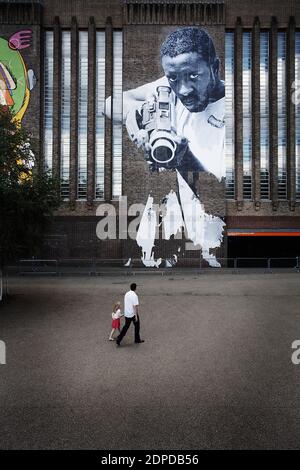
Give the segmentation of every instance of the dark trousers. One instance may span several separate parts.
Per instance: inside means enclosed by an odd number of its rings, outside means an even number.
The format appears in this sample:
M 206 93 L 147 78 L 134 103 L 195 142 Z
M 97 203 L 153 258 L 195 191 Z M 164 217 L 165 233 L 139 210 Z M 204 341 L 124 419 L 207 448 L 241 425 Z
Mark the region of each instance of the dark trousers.
M 138 314 L 137 317 L 137 321 L 135 321 L 135 316 L 131 318 L 125 317 L 125 323 L 118 337 L 117 338 L 117 342 L 120 343 L 126 334 L 130 326 L 131 322 L 135 323 L 134 324 L 135 332 L 135 342 L 140 342 L 140 322 Z

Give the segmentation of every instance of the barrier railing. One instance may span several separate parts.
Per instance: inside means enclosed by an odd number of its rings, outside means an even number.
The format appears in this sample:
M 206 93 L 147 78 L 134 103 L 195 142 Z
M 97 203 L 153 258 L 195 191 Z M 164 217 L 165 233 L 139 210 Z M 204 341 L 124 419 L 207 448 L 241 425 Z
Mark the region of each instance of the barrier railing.
M 30 274 L 52 274 L 56 275 L 57 273 L 58 261 L 54 259 L 37 259 L 33 258 L 29 259 L 19 259 L 19 275 Z
M 0 271 L 0 301 L 2 301 L 3 295 L 3 275 L 1 269 Z
M 236 273 L 246 270 L 256 270 L 266 272 L 270 272 L 280 269 L 289 270 L 300 272 L 300 257 L 288 258 L 254 258 L 239 257 L 235 258 L 216 258 L 221 268 L 216 268 L 210 267 L 207 261 L 202 258 L 179 258 L 177 262 L 172 264 L 171 260 L 164 260 L 159 267 L 146 267 L 140 258 L 126 259 L 86 258 L 36 259 L 23 259 L 19 260 L 19 275 L 27 275 L 42 274 L 53 275 L 77 275 L 75 274 L 95 275 L 119 273 L 129 274 L 142 273 L 155 273 L 159 274 L 182 272 L 190 272 L 199 273 L 212 271 L 213 272 L 226 272 L 230 271 Z
M 93 258 L 88 258 L 84 259 L 78 258 L 63 258 L 58 260 L 57 261 L 58 274 L 62 275 L 65 274 L 86 274 L 91 275 L 95 273 L 95 263 Z
M 236 259 L 236 268 L 246 268 L 244 267 L 251 268 L 267 268 L 268 266 L 268 259 L 264 258 L 247 258 L 239 257 L 237 258 Z
M 270 269 L 275 268 L 292 268 L 296 270 L 299 270 L 299 257 L 295 258 L 271 258 L 270 261 L 269 267 Z

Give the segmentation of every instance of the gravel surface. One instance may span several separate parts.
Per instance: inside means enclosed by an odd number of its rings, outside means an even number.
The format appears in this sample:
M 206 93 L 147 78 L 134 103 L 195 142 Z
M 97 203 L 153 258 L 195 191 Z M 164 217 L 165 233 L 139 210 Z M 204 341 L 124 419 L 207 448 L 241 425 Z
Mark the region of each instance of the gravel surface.
M 300 448 L 300 367 L 291 362 L 292 342 L 300 337 L 300 273 L 273 274 L 214 274 L 166 276 L 138 275 L 134 277 L 77 277 L 73 278 L 19 277 L 10 279 L 10 298 L 0 304 L 0 340 L 6 341 L 7 365 L 0 365 L 0 418 L 1 426 L 0 449 L 232 449 Z M 133 326 L 129 331 L 120 348 L 108 340 L 111 324 L 111 309 L 114 301 L 122 300 L 129 284 L 137 281 L 140 300 L 141 335 L 146 342 L 137 346 L 133 342 Z

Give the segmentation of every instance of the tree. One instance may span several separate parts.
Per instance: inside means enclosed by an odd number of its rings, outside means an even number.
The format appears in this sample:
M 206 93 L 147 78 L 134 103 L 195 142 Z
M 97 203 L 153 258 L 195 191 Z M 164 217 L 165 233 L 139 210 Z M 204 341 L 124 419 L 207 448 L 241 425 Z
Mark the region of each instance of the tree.
M 32 256 L 38 254 L 42 244 L 44 234 L 51 220 L 52 213 L 59 205 L 59 182 L 46 171 L 39 168 L 35 156 L 35 142 L 30 133 L 18 122 L 14 120 L 12 114 L 6 109 L 0 107 L 0 257 L 2 266 L 8 261 L 26 253 Z

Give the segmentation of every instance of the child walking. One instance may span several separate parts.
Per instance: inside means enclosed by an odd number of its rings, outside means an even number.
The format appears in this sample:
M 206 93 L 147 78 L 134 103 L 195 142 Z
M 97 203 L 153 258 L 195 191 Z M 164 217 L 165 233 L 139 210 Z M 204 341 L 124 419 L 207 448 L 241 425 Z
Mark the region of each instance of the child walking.
M 109 337 L 109 341 L 114 341 L 114 337 L 113 336 L 116 329 L 118 329 L 120 333 L 120 319 L 123 315 L 121 312 L 121 306 L 120 302 L 118 302 L 114 305 L 112 315 L 112 330 Z

